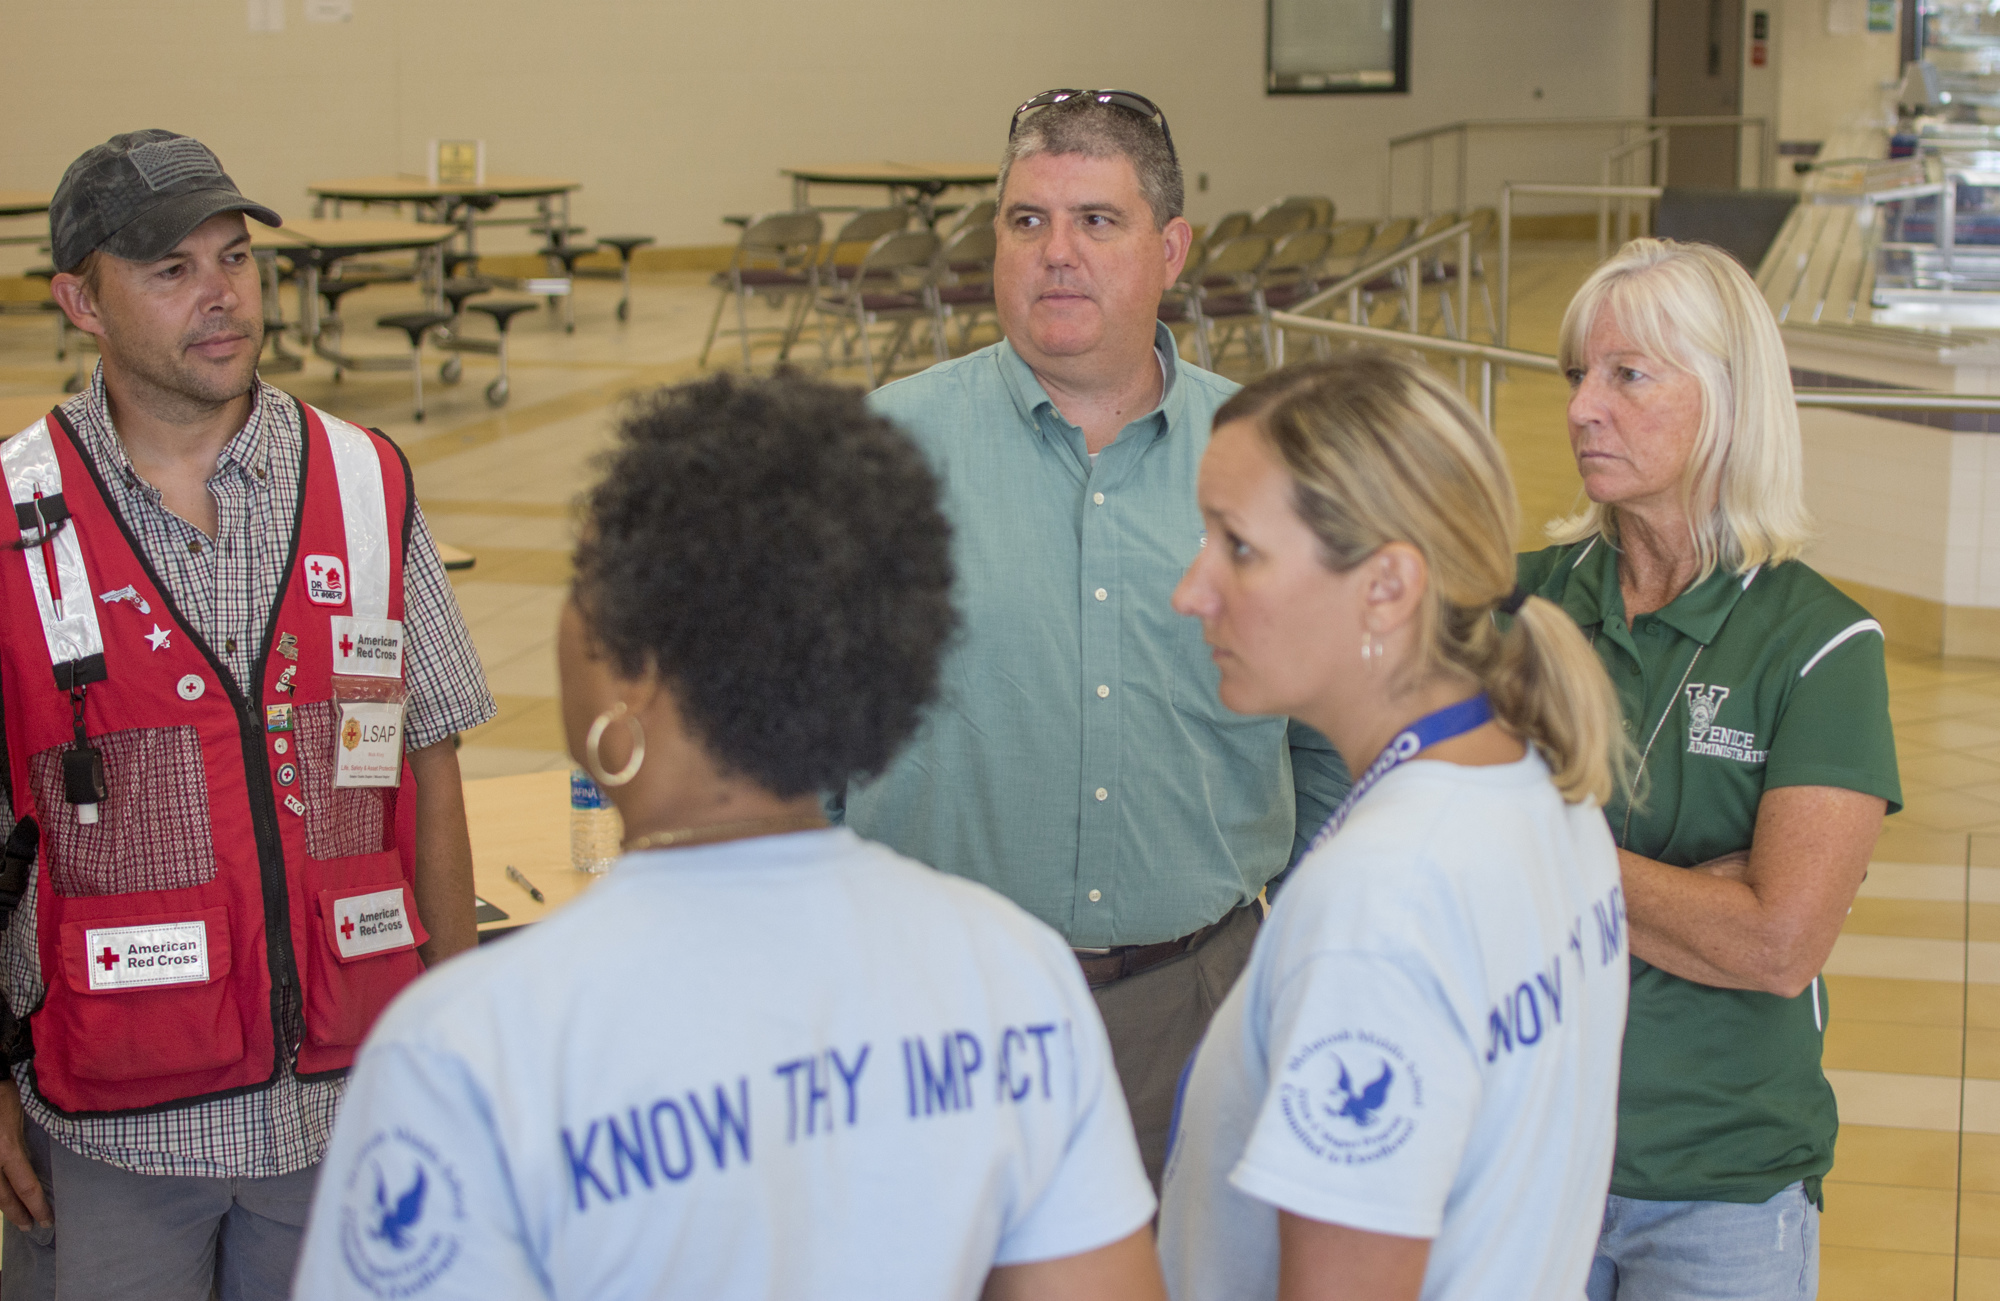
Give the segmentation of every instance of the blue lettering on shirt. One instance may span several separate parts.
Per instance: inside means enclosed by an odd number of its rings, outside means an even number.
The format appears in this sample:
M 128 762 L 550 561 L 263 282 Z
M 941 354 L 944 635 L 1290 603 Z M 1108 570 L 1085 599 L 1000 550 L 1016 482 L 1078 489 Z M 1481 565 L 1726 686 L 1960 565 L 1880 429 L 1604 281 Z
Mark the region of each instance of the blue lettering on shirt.
M 622 1200 L 640 1188 L 653 1189 L 655 1170 L 668 1184 L 683 1181 L 693 1172 L 697 1155 L 686 1119 L 691 1112 L 716 1171 L 727 1170 L 732 1140 L 740 1164 L 751 1160 L 749 1081 L 747 1075 L 736 1080 L 734 1098 L 723 1083 L 713 1088 L 713 1117 L 695 1090 L 685 1093 L 686 1111 L 678 1098 L 660 1098 L 644 1109 L 644 1124 L 638 1106 L 590 1120 L 580 1139 L 570 1126 L 559 1131 L 577 1210 L 588 1211 L 594 1197 L 607 1204 Z
M 1623 955 L 1625 947 L 1624 923 L 1625 917 L 1621 890 L 1614 887 L 1603 901 L 1593 902 L 1592 910 L 1596 923 L 1601 965 L 1609 965 L 1614 959 Z
M 921 1036 L 905 1037 L 901 1044 L 905 1073 L 907 1115 L 912 1118 L 969 1110 L 975 1105 L 976 1076 L 988 1066 L 988 1055 L 979 1037 L 968 1030 L 941 1032 L 935 1043 Z M 997 1103 L 1022 1103 L 1033 1095 L 1039 1082 L 1040 1097 L 1053 1099 L 1048 1038 L 1058 1030 L 1056 1022 L 1003 1027 L 995 1037 L 990 1069 L 994 1077 L 993 1099 Z
M 1580 976 L 1587 978 L 1588 968 L 1584 960 L 1583 920 L 1580 914 L 1567 933 L 1565 944 L 1552 955 L 1546 965 L 1499 997 L 1490 1009 L 1487 1023 L 1489 1043 L 1484 1059 L 1488 1062 L 1541 1042 L 1548 1031 L 1563 1024 L 1563 955 L 1565 949 L 1574 955 Z M 1622 957 L 1625 950 L 1624 913 L 1621 888 L 1613 887 L 1603 900 L 1591 902 L 1591 912 L 1596 922 L 1600 967 Z
M 835 1123 L 833 1085 L 836 1078 L 841 1085 L 847 1126 L 851 1128 L 858 1122 L 859 1081 L 868 1059 L 871 1045 L 863 1043 L 850 1065 L 837 1048 L 783 1062 L 773 1068 L 773 1074 L 785 1080 L 788 1118 L 787 1143 L 796 1143 L 800 1135 L 802 1118 L 805 1137 L 831 1132 Z M 801 1110 L 801 1091 L 805 1105 Z

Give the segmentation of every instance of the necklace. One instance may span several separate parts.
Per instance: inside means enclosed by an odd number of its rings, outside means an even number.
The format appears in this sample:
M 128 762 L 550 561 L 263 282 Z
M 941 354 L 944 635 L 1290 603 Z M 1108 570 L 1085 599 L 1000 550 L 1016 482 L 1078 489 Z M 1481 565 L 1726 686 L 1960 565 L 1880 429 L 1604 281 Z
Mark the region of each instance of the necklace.
M 821 828 L 827 824 L 820 813 L 781 815 L 650 833 L 628 842 L 623 847 L 628 854 L 644 850 L 686 847 L 734 839 Z
M 1391 771 L 1424 749 L 1476 729 L 1492 718 L 1489 698 L 1484 692 L 1423 716 L 1402 729 L 1385 747 L 1365 772 L 1354 781 L 1348 794 L 1313 839 L 1307 852 L 1316 850 L 1335 835 L 1351 814 L 1353 807 Z
M 1619 847 L 1623 849 L 1629 837 L 1629 829 L 1639 785 L 1643 779 L 1652 748 L 1666 721 L 1676 706 L 1705 645 L 1698 646 L 1682 676 L 1655 724 L 1643 749 L 1634 777 L 1632 795 L 1627 798 L 1627 809 L 1619 837 Z

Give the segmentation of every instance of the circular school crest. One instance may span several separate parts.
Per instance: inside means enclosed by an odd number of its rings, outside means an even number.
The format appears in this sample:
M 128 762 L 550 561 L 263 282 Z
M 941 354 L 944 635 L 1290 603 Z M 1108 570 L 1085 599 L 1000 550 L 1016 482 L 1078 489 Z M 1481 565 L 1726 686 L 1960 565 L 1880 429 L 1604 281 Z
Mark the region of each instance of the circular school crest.
M 423 1291 L 442 1276 L 459 1258 L 464 1211 L 461 1189 L 455 1173 L 428 1143 L 401 1128 L 377 1133 L 364 1147 L 352 1167 L 341 1201 L 340 1236 L 343 1258 L 354 1279 L 376 1297 L 401 1298 Z
M 1415 1132 L 1424 1097 L 1420 1071 L 1395 1042 L 1372 1032 L 1349 1030 L 1321 1038 L 1294 1053 L 1285 1065 L 1279 1084 L 1280 1107 L 1292 1132 L 1309 1151 L 1334 1164 L 1359 1165 L 1385 1158 L 1399 1150 Z

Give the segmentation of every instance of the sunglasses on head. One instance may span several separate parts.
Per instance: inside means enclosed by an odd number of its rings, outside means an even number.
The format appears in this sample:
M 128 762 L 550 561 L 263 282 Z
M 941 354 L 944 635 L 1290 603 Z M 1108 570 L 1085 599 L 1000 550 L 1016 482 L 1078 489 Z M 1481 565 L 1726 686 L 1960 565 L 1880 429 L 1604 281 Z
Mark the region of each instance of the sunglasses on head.
M 1014 112 L 1009 131 L 1009 141 L 1013 139 L 1024 117 L 1039 109 L 1059 104 L 1080 96 L 1133 113 L 1158 125 L 1170 152 L 1175 152 L 1165 115 L 1150 99 L 1132 92 L 1112 89 L 1092 90 L 1056 89 L 1043 92 L 1021 104 Z

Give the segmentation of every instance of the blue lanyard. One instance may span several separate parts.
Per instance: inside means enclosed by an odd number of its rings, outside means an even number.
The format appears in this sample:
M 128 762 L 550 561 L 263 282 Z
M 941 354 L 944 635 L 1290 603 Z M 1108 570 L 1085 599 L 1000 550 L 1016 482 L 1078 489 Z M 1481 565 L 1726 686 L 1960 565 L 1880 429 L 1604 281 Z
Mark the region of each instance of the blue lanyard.
M 1473 730 L 1490 721 L 1492 714 L 1489 698 L 1484 692 L 1419 718 L 1394 737 L 1365 772 L 1353 784 L 1349 793 L 1312 840 L 1307 852 L 1317 850 L 1339 831 L 1358 802 L 1391 771 L 1424 749 Z

